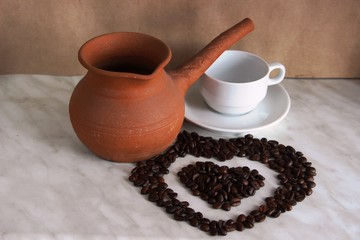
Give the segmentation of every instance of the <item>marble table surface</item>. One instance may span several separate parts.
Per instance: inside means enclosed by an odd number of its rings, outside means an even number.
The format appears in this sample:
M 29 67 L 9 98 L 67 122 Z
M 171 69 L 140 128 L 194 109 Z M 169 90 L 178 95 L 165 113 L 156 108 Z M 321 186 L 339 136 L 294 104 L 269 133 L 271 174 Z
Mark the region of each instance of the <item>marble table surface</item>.
M 72 77 L 37 75 L 2 75 L 0 79 L 0 239 L 210 239 L 208 235 L 184 222 L 177 222 L 163 210 L 147 200 L 128 180 L 129 175 L 135 164 L 115 163 L 102 160 L 90 153 L 78 140 L 70 124 L 68 114 L 68 101 L 74 87 L 79 80 L 79 76 Z M 279 218 L 267 220 L 251 229 L 240 232 L 232 232 L 222 239 L 359 239 L 360 231 L 360 80 L 332 79 L 313 80 L 285 79 L 282 84 L 290 95 L 291 101 L 290 111 L 286 118 L 270 127 L 250 133 L 255 137 L 273 139 L 302 151 L 317 170 L 316 183 L 313 194 L 294 207 L 292 211 L 282 214 Z M 165 179 L 171 187 L 179 193 L 179 198 L 189 201 L 194 208 L 207 214 L 210 218 L 225 219 L 233 217 L 261 201 L 273 189 L 276 182 L 273 171 L 245 159 L 241 164 L 257 169 L 266 177 L 265 186 L 250 200 L 244 200 L 242 204 L 228 212 L 213 209 L 183 188 L 175 175 L 177 170 L 195 160 L 193 156 L 187 156 L 171 165 L 170 173 Z M 204 136 L 211 136 L 215 138 L 228 138 L 244 135 L 215 133 L 198 127 L 185 121 L 183 128 L 189 131 L 195 131 Z

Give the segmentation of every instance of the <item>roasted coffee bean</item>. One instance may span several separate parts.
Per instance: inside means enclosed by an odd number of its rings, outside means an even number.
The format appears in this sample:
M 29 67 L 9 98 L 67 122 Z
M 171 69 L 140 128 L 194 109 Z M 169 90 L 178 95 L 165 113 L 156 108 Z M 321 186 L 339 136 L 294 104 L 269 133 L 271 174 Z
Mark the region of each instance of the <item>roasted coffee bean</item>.
M 174 217 L 174 219 L 178 221 L 184 221 L 185 220 L 185 216 L 184 216 L 180 214 L 176 214 L 175 212 Z
M 209 204 L 213 204 L 217 202 L 215 198 L 213 197 L 211 197 L 207 200 Z
M 226 225 L 230 225 L 235 224 L 235 221 L 231 219 L 230 219 L 226 221 L 225 224 Z
M 180 178 L 180 181 L 185 184 L 189 181 L 188 177 L 186 175 L 182 175 Z
M 266 215 L 262 213 L 258 214 L 260 215 L 255 216 L 255 222 L 262 222 L 266 219 Z
M 201 221 L 202 224 L 210 224 L 211 220 L 210 222 L 210 219 L 206 218 L 202 218 Z
M 195 217 L 190 220 L 190 225 L 196 227 L 200 225 L 200 221 Z
M 201 199 L 205 200 L 205 201 L 209 199 L 209 195 L 205 193 L 201 193 L 200 196 Z
M 260 162 L 264 164 L 267 164 L 269 161 L 269 156 L 264 156 L 263 154 L 260 158 Z
M 244 226 L 242 222 L 236 222 L 236 230 L 239 231 L 243 231 L 245 227 Z
M 249 156 L 249 159 L 255 161 L 259 161 L 261 158 L 262 157 L 258 154 L 253 154 Z
M 288 200 L 293 200 L 295 196 L 295 193 L 292 191 L 290 191 L 285 194 L 285 198 Z
M 171 199 L 172 205 L 176 206 L 180 205 L 180 201 L 177 199 L 173 199 L 172 200 Z
M 300 194 L 300 193 L 296 195 L 295 194 L 295 199 L 297 202 L 301 202 L 302 201 L 305 199 L 305 194 Z
M 316 186 L 315 182 L 311 181 L 307 181 L 306 184 L 309 188 L 314 188 Z
M 231 201 L 231 206 L 239 206 L 241 203 L 241 199 L 240 198 L 234 197 Z
M 284 200 L 285 198 L 284 194 L 277 194 L 274 196 L 276 200 Z
M 245 220 L 246 221 L 250 222 L 251 223 L 255 223 L 255 217 L 251 215 L 248 215 Z
M 249 197 L 250 196 L 254 196 L 255 194 L 256 189 L 253 187 L 248 187 L 247 186 L 246 191 Z
M 261 178 L 261 180 L 257 180 L 257 182 L 260 187 L 260 188 L 265 186 L 264 180 L 266 179 L 262 180 Z
M 149 201 L 154 202 L 158 201 L 160 198 L 158 194 L 154 193 L 153 194 L 149 194 L 149 198 L 148 196 Z
M 314 177 L 312 176 L 306 176 L 305 179 L 307 181 L 314 181 Z
M 161 167 L 159 172 L 162 174 L 160 175 L 167 174 L 169 173 L 169 170 L 167 168 L 163 167 Z M 160 177 L 159 173 L 158 176 Z
M 239 157 L 245 157 L 246 156 L 246 152 L 242 150 L 241 149 L 237 155 Z
M 261 214 L 262 213 L 258 210 L 254 210 L 250 212 L 251 217 L 252 216 L 255 217 Z
M 221 207 L 222 209 L 226 211 L 230 211 L 231 209 L 231 203 L 229 202 L 224 202 Z
M 200 227 L 201 230 L 205 232 L 209 232 L 210 228 L 209 224 L 202 224 Z
M 216 197 L 216 202 L 221 203 L 225 202 L 224 201 L 224 195 L 220 193 L 221 194 L 217 194 Z
M 210 226 L 209 234 L 213 236 L 216 236 L 218 234 L 219 230 L 218 228 L 211 228 Z
M 222 189 L 223 185 L 220 183 L 219 183 L 215 185 L 212 190 L 215 192 L 220 191 L 218 190 Z
M 263 205 L 265 204 L 261 205 L 260 205 L 258 209 L 259 212 L 261 213 L 265 213 L 268 209 L 267 205 Z
M 222 174 L 226 174 L 227 173 L 229 168 L 227 166 L 223 166 L 219 168 L 219 173 Z
M 264 213 L 268 216 L 270 216 L 275 212 L 276 208 L 274 207 L 268 207 L 267 211 Z
M 306 188 L 308 189 L 305 189 L 306 196 L 310 196 L 312 193 L 313 192 L 311 188 Z
M 162 198 L 159 198 L 156 202 L 157 206 L 161 207 L 164 206 L 165 202 L 168 202 L 166 201 Z M 168 204 L 171 205 L 171 204 L 172 203 Z
M 166 212 L 169 213 L 175 213 L 178 209 L 179 211 L 180 207 L 175 205 L 171 205 L 167 207 L 166 208 Z
M 258 182 L 256 181 L 251 181 L 250 184 L 255 190 L 259 190 L 260 188 L 260 186 Z
M 196 189 L 197 190 L 193 190 L 192 193 L 194 196 L 200 196 L 201 192 L 200 191 Z
M 141 194 L 146 195 L 144 194 L 148 194 L 149 190 L 149 187 L 147 186 L 143 187 L 141 190 Z
M 245 220 L 243 223 L 244 227 L 247 228 L 253 228 L 254 227 L 254 223 L 253 223 L 249 221 Z
M 181 206 L 186 208 L 190 205 L 189 202 L 185 201 L 183 201 L 179 203 Z
M 223 203 L 224 202 L 217 202 L 215 203 L 211 206 L 215 209 L 220 209 L 222 207 Z
M 135 171 L 135 173 L 131 174 L 128 179 L 130 182 L 135 182 L 136 179 L 137 181 L 138 175 Z M 139 170 L 138 169 L 137 167 L 135 168 L 133 169 L 135 169 Z
M 278 210 L 282 213 L 286 212 L 286 205 L 282 204 L 278 204 L 277 207 Z
M 240 214 L 237 218 L 237 222 L 244 222 L 246 218 L 246 215 L 242 214 Z
M 223 227 L 226 232 L 232 232 L 236 230 L 236 223 L 232 223 L 234 224 L 227 224 Z
M 194 217 L 195 216 L 195 212 L 194 209 L 187 207 L 184 211 L 186 215 L 186 219 L 188 220 Z
M 291 211 L 292 209 L 292 204 L 288 203 L 284 204 L 284 206 L 286 211 Z
M 175 143 L 165 152 L 146 161 L 137 162 L 128 179 L 136 186 L 141 188 L 140 194 L 148 195 L 149 201 L 155 202 L 157 206 L 162 207 L 178 221 L 187 221 L 189 224 L 213 235 L 224 235 L 235 230 L 242 231 L 246 228 L 252 228 L 256 222 L 263 222 L 267 216 L 272 218 L 279 217 L 281 213 L 289 211 L 306 197 L 313 193 L 313 188 L 317 186 L 314 181 L 316 170 L 306 158 L 302 152 L 296 151 L 293 147 L 278 143 L 277 141 L 264 138 L 258 139 L 249 134 L 244 137 L 216 140 L 209 137 L 205 137 L 184 131 L 179 134 Z M 235 156 L 246 157 L 251 160 L 261 162 L 278 173 L 279 185 L 272 196 L 266 198 L 264 202 L 248 215 L 240 214 L 236 220 L 217 221 L 204 218 L 203 214 L 192 209 L 187 201 L 179 201 L 176 193 L 167 185 L 163 176 L 169 173 L 170 166 L 179 157 L 183 157 L 187 154 L 191 154 L 196 157 L 216 158 L 220 161 L 226 161 L 231 159 Z M 194 196 L 199 196 L 214 207 L 228 211 L 233 207 L 239 205 L 242 199 L 254 195 L 257 190 L 264 186 L 264 177 L 255 169 L 250 170 L 247 166 L 231 168 L 227 166 L 219 166 L 211 162 L 197 162 L 194 164 L 190 164 L 177 173 L 181 183 L 188 187 Z
M 249 181 L 246 179 L 245 179 L 241 180 L 242 187 L 243 186 L 248 186 L 249 185 Z
M 214 220 L 212 220 L 209 225 L 211 229 L 218 229 L 218 222 Z
M 218 231 L 218 234 L 221 236 L 226 236 L 228 231 L 224 228 L 227 228 L 224 226 L 222 227 L 220 227 Z
M 160 188 L 164 188 L 164 189 L 168 188 L 168 184 L 164 182 L 160 182 L 159 184 L 158 182 L 158 187 Z
M 140 187 L 138 186 L 142 186 L 146 184 L 148 182 L 144 179 L 146 178 L 138 178 L 134 181 L 134 185 Z
M 309 167 L 306 169 L 306 173 L 310 176 L 316 176 L 316 169 L 313 167 Z
M 169 193 L 168 195 L 171 199 L 175 199 L 176 198 L 178 194 L 174 192 L 173 193 Z
M 281 211 L 277 209 L 273 209 L 273 210 L 268 216 L 275 218 L 279 217 L 281 213 Z

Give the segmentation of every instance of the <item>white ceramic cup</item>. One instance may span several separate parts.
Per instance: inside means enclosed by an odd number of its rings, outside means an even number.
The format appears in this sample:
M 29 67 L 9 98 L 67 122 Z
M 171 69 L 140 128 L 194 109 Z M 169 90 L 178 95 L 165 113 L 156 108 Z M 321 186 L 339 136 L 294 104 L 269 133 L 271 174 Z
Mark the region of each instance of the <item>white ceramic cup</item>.
M 227 50 L 210 66 L 200 79 L 200 92 L 208 105 L 217 112 L 224 114 L 237 114 L 235 115 L 245 114 L 253 110 L 266 96 L 268 86 L 280 83 L 285 78 L 285 67 L 280 63 L 276 62 L 268 64 L 261 58 L 254 54 L 242 51 L 231 50 Z M 270 77 L 270 73 L 278 68 L 278 73 L 275 77 Z

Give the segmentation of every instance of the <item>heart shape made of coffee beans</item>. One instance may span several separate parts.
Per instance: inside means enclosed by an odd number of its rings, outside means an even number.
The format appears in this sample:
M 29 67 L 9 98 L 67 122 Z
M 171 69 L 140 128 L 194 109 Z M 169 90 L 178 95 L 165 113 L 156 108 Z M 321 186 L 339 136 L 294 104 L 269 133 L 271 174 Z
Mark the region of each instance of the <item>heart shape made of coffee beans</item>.
M 210 234 L 225 236 L 229 232 L 238 231 L 242 231 L 246 228 L 253 228 L 255 223 L 263 222 L 267 218 L 275 218 L 286 212 L 291 210 L 297 203 L 302 201 L 308 196 L 312 194 L 312 190 L 316 185 L 314 181 L 314 176 L 316 176 L 316 170 L 303 154 L 292 147 L 281 144 L 274 140 L 268 140 L 265 138 L 258 139 L 249 134 L 243 137 L 216 140 L 210 137 L 204 137 L 194 133 L 184 131 L 179 134 L 175 143 L 165 152 L 146 161 L 138 162 L 135 167 L 131 172 L 129 179 L 135 186 L 141 188 L 141 194 L 148 195 L 148 200 L 156 203 L 157 206 L 164 208 L 166 212 L 173 215 L 175 220 L 188 222 L 190 225 Z M 239 214 L 236 219 L 222 220 L 211 220 L 198 211 L 192 209 L 187 201 L 181 201 L 177 200 L 178 194 L 171 189 L 165 181 L 163 176 L 169 173 L 170 165 L 175 162 L 177 158 L 186 156 L 188 153 L 196 157 L 214 158 L 221 162 L 233 159 L 235 156 L 240 157 L 245 157 L 253 161 L 257 161 L 266 165 L 277 173 L 277 178 L 279 181 L 279 186 L 274 190 L 273 195 L 265 198 L 262 204 L 247 213 Z
M 220 166 L 210 161 L 204 162 L 199 162 L 199 161 L 194 164 L 190 164 L 187 166 L 182 168 L 177 174 L 180 178 L 180 180 L 187 188 L 191 189 L 192 194 L 199 197 L 210 204 L 216 209 L 222 209 L 226 211 L 230 211 L 232 207 L 241 205 L 241 199 L 246 198 L 250 196 L 254 196 L 256 191 L 263 187 L 265 178 L 255 169 L 251 170 L 247 167 L 236 167 Z

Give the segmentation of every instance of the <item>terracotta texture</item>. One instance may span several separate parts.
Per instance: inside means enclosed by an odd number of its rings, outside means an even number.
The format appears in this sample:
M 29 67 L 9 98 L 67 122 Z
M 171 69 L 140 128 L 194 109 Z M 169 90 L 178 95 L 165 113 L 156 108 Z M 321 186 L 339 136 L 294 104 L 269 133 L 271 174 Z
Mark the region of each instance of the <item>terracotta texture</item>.
M 164 151 L 175 139 L 181 128 L 184 117 L 184 96 L 187 90 L 216 59 L 221 53 L 254 29 L 254 23 L 249 19 L 245 19 L 218 36 L 196 55 L 184 64 L 168 73 L 164 72 L 164 67 L 168 64 L 171 58 L 171 52 L 168 46 L 158 39 L 141 33 L 124 32 L 106 34 L 92 39 L 85 43 L 79 50 L 79 61 L 89 71 L 75 88 L 71 97 L 69 105 L 69 112 L 72 125 L 78 137 L 90 150 L 103 159 L 120 162 L 132 162 L 147 159 Z

